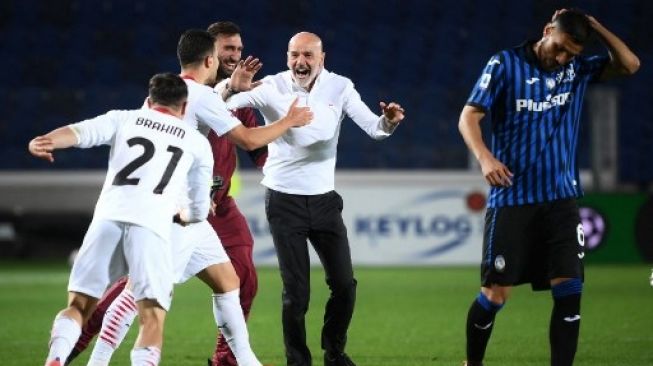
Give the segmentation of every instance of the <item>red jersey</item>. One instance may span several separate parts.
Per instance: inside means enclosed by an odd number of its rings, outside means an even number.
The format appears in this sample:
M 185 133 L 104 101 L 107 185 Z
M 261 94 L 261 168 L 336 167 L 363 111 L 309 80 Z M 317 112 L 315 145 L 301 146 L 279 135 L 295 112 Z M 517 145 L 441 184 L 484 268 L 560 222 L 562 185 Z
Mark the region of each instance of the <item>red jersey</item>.
M 213 197 L 216 206 L 216 215 L 209 215 L 209 221 L 217 232 L 224 246 L 241 245 L 252 240 L 244 218 L 237 208 L 234 199 L 228 194 L 232 177 L 237 165 L 236 145 L 224 136 L 220 137 L 211 129 L 208 136 L 214 158 L 213 177 L 220 176 L 224 183 L 222 187 Z M 256 115 L 252 108 L 242 108 L 234 111 L 234 115 L 249 129 L 258 125 Z M 262 168 L 267 157 L 267 146 L 247 152 L 257 168 Z M 242 221 L 241 225 L 235 225 L 233 220 Z

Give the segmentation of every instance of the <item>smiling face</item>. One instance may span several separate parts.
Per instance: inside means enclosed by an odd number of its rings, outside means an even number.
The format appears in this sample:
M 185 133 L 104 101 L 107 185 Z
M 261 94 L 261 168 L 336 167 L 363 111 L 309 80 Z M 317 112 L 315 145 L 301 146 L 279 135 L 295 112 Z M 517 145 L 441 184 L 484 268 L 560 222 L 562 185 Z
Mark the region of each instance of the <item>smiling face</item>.
M 583 46 L 575 42 L 570 35 L 561 31 L 556 27 L 552 25 L 548 25 L 544 30 L 543 38 L 539 41 L 535 51 L 541 66 L 548 71 L 552 71 L 568 64 L 583 51 Z
M 241 58 L 242 54 L 243 46 L 241 38 L 239 34 L 233 34 L 231 35 L 217 35 L 215 42 L 215 46 L 218 54 L 218 58 L 220 63 L 218 71 L 219 75 L 219 80 L 231 76 Z
M 310 90 L 313 85 L 315 80 L 323 68 L 325 55 L 322 49 L 322 43 L 319 37 L 314 34 L 306 32 L 296 34 L 291 39 L 288 46 L 287 61 L 287 65 L 292 74 L 294 81 L 301 87 Z

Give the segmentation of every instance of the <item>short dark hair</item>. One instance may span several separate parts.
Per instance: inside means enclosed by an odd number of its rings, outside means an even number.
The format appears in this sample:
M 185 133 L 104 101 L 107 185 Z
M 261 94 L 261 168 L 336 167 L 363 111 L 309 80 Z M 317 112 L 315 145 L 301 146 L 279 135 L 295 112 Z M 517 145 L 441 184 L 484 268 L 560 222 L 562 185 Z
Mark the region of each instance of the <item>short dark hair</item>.
M 183 67 L 203 61 L 205 57 L 211 55 L 214 50 L 214 37 L 205 30 L 197 29 L 190 29 L 183 33 L 179 40 L 177 48 L 177 55 L 179 63 Z
M 210 25 L 207 30 L 213 37 L 217 37 L 220 35 L 224 35 L 228 36 L 237 35 L 241 33 L 240 27 L 236 24 L 230 21 L 219 21 Z
M 152 77 L 149 82 L 149 97 L 151 102 L 159 105 L 175 107 L 181 106 L 187 99 L 188 93 L 187 85 L 181 77 L 172 73 L 159 73 Z
M 562 32 L 566 33 L 572 38 L 574 42 L 580 45 L 584 45 L 588 40 L 592 33 L 592 28 L 586 15 L 582 10 L 576 9 L 570 9 L 561 13 L 553 20 L 553 24 Z

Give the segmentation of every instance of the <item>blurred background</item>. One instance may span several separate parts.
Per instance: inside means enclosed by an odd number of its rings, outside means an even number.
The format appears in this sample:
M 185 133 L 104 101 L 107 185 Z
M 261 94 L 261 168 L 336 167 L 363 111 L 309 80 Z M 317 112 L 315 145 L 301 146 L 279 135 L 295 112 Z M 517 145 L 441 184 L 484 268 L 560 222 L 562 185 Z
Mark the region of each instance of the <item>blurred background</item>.
M 542 29 L 556 9 L 575 6 L 585 10 L 624 40 L 641 59 L 642 67 L 634 77 L 591 87 L 586 98 L 579 155 L 588 196 L 583 200 L 585 230 L 596 251 L 588 256 L 589 261 L 636 262 L 653 261 L 653 205 L 650 194 L 653 177 L 653 94 L 650 85 L 653 80 L 653 40 L 649 28 L 653 13 L 653 2 L 645 0 L 607 1 L 464 0 L 322 1 L 298 0 L 261 1 L 81 0 L 1 0 L 0 5 L 0 201 L 0 259 L 64 258 L 79 244 L 89 221 L 107 162 L 107 148 L 60 152 L 54 165 L 32 158 L 25 149 L 30 138 L 59 126 L 98 115 L 110 109 L 140 108 L 146 93 L 146 82 L 152 74 L 165 71 L 177 72 L 176 43 L 181 33 L 187 28 L 204 28 L 217 20 L 231 20 L 240 25 L 246 54 L 259 56 L 265 64 L 259 76 L 285 71 L 287 41 L 297 31 L 308 30 L 321 35 L 326 53 L 326 68 L 353 80 L 364 101 L 375 110 L 379 101 L 398 101 L 407 111 L 406 121 L 391 138 L 380 143 L 371 140 L 352 122 L 345 119 L 340 136 L 338 159 L 338 189 L 342 191 L 355 260 L 363 264 L 403 264 L 476 263 L 480 252 L 485 185 L 457 129 L 458 116 L 470 91 L 489 57 L 495 52 L 541 36 Z M 254 230 L 259 263 L 274 263 L 262 209 L 261 175 L 242 154 L 243 188 L 238 199 Z M 587 53 L 606 52 L 597 41 L 585 48 Z

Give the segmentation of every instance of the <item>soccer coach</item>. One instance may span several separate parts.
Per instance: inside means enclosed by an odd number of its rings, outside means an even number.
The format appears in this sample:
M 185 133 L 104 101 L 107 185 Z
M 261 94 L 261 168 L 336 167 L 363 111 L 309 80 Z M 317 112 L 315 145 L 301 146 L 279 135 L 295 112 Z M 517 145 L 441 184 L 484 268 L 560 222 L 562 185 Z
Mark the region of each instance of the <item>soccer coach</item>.
M 311 354 L 306 344 L 305 315 L 308 308 L 310 292 L 310 268 L 307 238 L 311 242 L 323 265 L 331 295 L 326 305 L 321 341 L 325 366 L 345 366 L 354 364 L 345 352 L 347 330 L 353 313 L 356 289 L 347 234 L 341 213 L 343 206 L 342 199 L 334 189 L 334 180 L 337 145 L 341 123 L 346 114 L 373 139 L 379 140 L 388 137 L 404 117 L 404 110 L 396 103 L 380 103 L 382 115 L 376 115 L 362 101 L 351 80 L 323 69 L 325 56 L 320 38 L 312 33 L 302 32 L 293 36 L 289 41 L 287 57 L 288 70 L 264 78 L 261 85 L 249 91 L 231 95 L 227 104 L 230 109 L 253 107 L 259 109 L 266 122 L 274 121 L 278 115 L 283 115 L 293 100 L 299 98 L 299 104 L 310 106 L 314 114 L 314 123 L 309 126 L 292 129 L 268 145 L 268 158 L 263 169 L 264 177 L 262 184 L 267 187 L 266 200 L 266 213 L 278 258 L 283 285 L 282 323 L 288 365 L 307 366 L 312 364 Z M 222 95 L 227 97 L 234 93 L 233 86 L 227 86 Z

